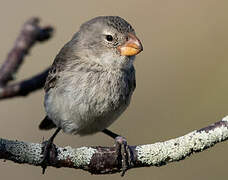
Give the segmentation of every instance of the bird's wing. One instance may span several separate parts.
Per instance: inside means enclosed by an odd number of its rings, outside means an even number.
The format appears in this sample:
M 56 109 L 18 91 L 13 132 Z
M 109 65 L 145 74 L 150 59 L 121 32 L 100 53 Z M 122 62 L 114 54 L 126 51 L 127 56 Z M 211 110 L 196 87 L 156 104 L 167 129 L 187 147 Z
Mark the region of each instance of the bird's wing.
M 73 46 L 69 44 L 72 42 L 68 42 L 60 51 L 57 56 L 56 56 L 54 61 L 49 71 L 49 73 L 46 79 L 45 85 L 44 86 L 45 92 L 48 92 L 51 88 L 55 87 L 56 84 L 59 78 L 59 74 L 66 69 L 66 64 L 68 60 L 69 62 L 69 55 L 74 56 L 70 54 L 72 53 L 72 51 L 71 46 Z
M 70 51 L 69 50 L 68 42 L 60 51 L 56 57 L 51 67 L 50 68 L 44 87 L 44 89 L 46 93 L 51 89 L 55 87 L 59 78 L 59 74 L 66 69 L 66 65 L 67 59 L 66 53 Z M 56 126 L 51 119 L 47 116 L 42 120 L 42 121 L 39 126 L 39 129 L 46 130 L 48 130 L 56 127 Z
M 56 84 L 59 78 L 59 73 L 64 70 L 64 64 L 65 60 L 57 56 L 54 61 L 50 69 L 47 77 L 46 80 L 44 87 L 45 92 L 48 92 L 51 88 L 55 87 Z

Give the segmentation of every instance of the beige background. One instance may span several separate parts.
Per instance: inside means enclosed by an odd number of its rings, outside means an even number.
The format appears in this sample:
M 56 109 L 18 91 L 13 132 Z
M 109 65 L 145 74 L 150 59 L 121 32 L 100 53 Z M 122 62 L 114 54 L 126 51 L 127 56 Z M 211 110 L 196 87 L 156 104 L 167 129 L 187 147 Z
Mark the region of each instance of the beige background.
M 100 15 L 119 15 L 129 21 L 135 28 L 144 46 L 144 51 L 138 56 L 135 64 L 137 72 L 137 88 L 130 107 L 119 120 L 109 128 L 125 136 L 131 145 L 157 142 L 183 135 L 191 131 L 205 126 L 219 120 L 228 113 L 228 83 L 227 79 L 228 69 L 228 0 L 217 0 L 152 0 L 148 1 L 124 0 L 106 1 L 108 0 L 91 1 L 85 0 L 79 1 L 31 1 L 27 0 L 13 1 L 7 1 L 1 0 L 0 11 L 0 20 L 1 24 L 0 33 L 1 44 L 0 49 L 0 62 L 2 63 L 13 44 L 23 22 L 32 16 L 41 16 L 43 24 L 49 23 L 55 26 L 56 30 L 54 38 L 44 44 L 35 46 L 31 51 L 31 55 L 26 58 L 26 62 L 20 70 L 17 76 L 18 80 L 29 77 L 41 71 L 52 63 L 53 59 L 63 44 L 69 40 L 74 32 L 78 30 L 80 24 L 93 17 Z M 162 167 L 139 168 L 128 171 L 124 178 L 133 180 L 144 179 L 152 179 L 156 180 L 165 179 L 205 179 L 209 180 L 220 179 L 227 179 L 228 145 L 226 141 L 202 153 L 196 154 L 185 160 Z M 43 91 L 39 91 L 25 98 L 16 98 L 0 102 L 0 137 L 35 142 L 41 142 L 43 137 L 48 138 L 52 132 L 39 131 L 37 127 L 40 121 L 45 115 L 43 105 Z M 0 179 L 40 179 L 49 180 L 54 179 L 58 180 L 67 179 L 120 179 L 120 174 L 100 176 L 92 175 L 84 171 L 64 168 L 59 169 L 48 168 L 45 175 L 41 175 L 41 168 L 32 166 L 15 164 L 9 161 L 5 162 L 0 161 Z M 100 133 L 84 138 L 60 134 L 55 141 L 60 146 L 70 145 L 76 147 L 87 145 L 100 145 L 109 146 L 113 145 L 113 141 L 104 135 Z

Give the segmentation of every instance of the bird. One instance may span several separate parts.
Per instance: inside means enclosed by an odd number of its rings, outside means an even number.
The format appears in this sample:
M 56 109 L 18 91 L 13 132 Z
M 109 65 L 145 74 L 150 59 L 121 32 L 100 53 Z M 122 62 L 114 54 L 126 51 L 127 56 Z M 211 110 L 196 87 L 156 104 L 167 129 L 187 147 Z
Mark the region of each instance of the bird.
M 98 16 L 82 24 L 77 32 L 73 36 L 71 40 L 64 45 L 55 58 L 53 63 L 49 71 L 44 87 L 45 93 L 44 104 L 46 116 L 38 127 L 42 130 L 48 130 L 53 128 L 57 128 L 55 132 L 49 139 L 44 147 L 43 174 L 46 167 L 45 162 L 47 161 L 49 151 L 55 137 L 60 130 L 68 134 L 84 136 L 93 134 L 98 132 L 102 132 L 117 140 L 119 135 L 107 129 L 127 108 L 130 104 L 131 98 L 136 86 L 135 71 L 134 64 L 135 56 L 140 53 L 143 49 L 142 43 L 136 35 L 135 31 L 131 25 L 125 20 L 118 16 Z

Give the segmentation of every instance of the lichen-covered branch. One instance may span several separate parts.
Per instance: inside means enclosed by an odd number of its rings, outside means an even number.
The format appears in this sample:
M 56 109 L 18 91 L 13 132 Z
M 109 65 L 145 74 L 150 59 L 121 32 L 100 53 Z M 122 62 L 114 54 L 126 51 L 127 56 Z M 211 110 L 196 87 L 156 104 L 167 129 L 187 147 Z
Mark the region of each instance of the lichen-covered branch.
M 171 162 L 182 160 L 193 153 L 200 152 L 218 143 L 228 139 L 228 116 L 220 121 L 207 127 L 192 132 L 180 137 L 163 142 L 158 142 L 153 144 L 133 146 L 129 146 L 132 157 L 132 163 L 129 168 L 130 169 L 138 167 L 155 166 L 161 166 Z M 103 174 L 119 172 L 121 170 L 120 165 L 117 159 L 118 155 L 116 154 L 115 147 L 88 147 L 72 148 L 68 146 L 63 148 L 59 147 L 56 147 L 57 153 L 57 157 L 51 157 L 48 166 L 59 167 L 66 167 L 86 170 L 94 174 Z M 34 143 L 30 143 L 0 139 L 0 159 L 10 160 L 19 163 L 25 163 L 37 166 L 41 166 L 42 154 L 42 144 Z
M 39 19 L 37 18 L 31 18 L 27 21 L 26 21 L 22 28 L 21 32 L 17 38 L 14 44 L 14 46 L 9 53 L 5 61 L 0 69 L 0 86 L 3 87 L 11 80 L 12 80 L 23 61 L 25 56 L 26 55 L 27 55 L 31 47 L 37 42 L 41 42 L 46 40 L 50 38 L 54 29 L 50 26 L 40 27 L 39 24 Z

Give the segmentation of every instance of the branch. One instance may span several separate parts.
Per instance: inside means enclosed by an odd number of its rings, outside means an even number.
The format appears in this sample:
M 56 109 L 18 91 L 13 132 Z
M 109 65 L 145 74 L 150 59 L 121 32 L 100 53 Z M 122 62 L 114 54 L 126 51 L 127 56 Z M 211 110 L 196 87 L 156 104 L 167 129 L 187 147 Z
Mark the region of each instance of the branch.
M 155 166 L 161 166 L 171 162 L 180 161 L 194 153 L 202 151 L 213 146 L 217 143 L 224 141 L 228 139 L 228 115 L 226 117 L 212 125 L 189 133 L 183 136 L 163 142 L 145 145 L 129 146 L 132 156 L 132 163 L 129 168 L 130 169 L 138 167 Z M 66 167 L 85 170 L 90 172 L 93 174 L 103 174 L 119 172 L 120 168 L 117 155 L 115 151 L 115 147 L 82 147 L 74 149 L 68 146 L 63 148 L 59 147 L 56 147 L 57 151 L 57 157 L 51 157 L 48 166 L 59 167 Z M 25 163 L 36 166 L 39 166 L 42 158 L 42 144 L 13 141 L 2 139 L 0 139 L 0 159 L 10 160 L 19 163 Z
M 50 26 L 40 27 L 39 24 L 39 19 L 37 18 L 30 18 L 23 26 L 21 32 L 17 38 L 15 42 L 14 46 L 10 52 L 9 53 L 5 61 L 0 69 L 0 86 L 3 87 L 11 80 L 13 80 L 14 75 L 17 71 L 22 63 L 24 58 L 28 53 L 31 47 L 37 42 L 41 42 L 47 40 L 52 36 L 53 28 Z
M 0 99 L 13 98 L 11 97 L 21 96 L 25 96 L 34 91 L 39 89 L 43 88 L 46 78 L 48 74 L 49 68 L 47 69 L 41 73 L 29 79 L 21 81 L 22 82 L 15 83 L 4 87 L 0 87 Z

